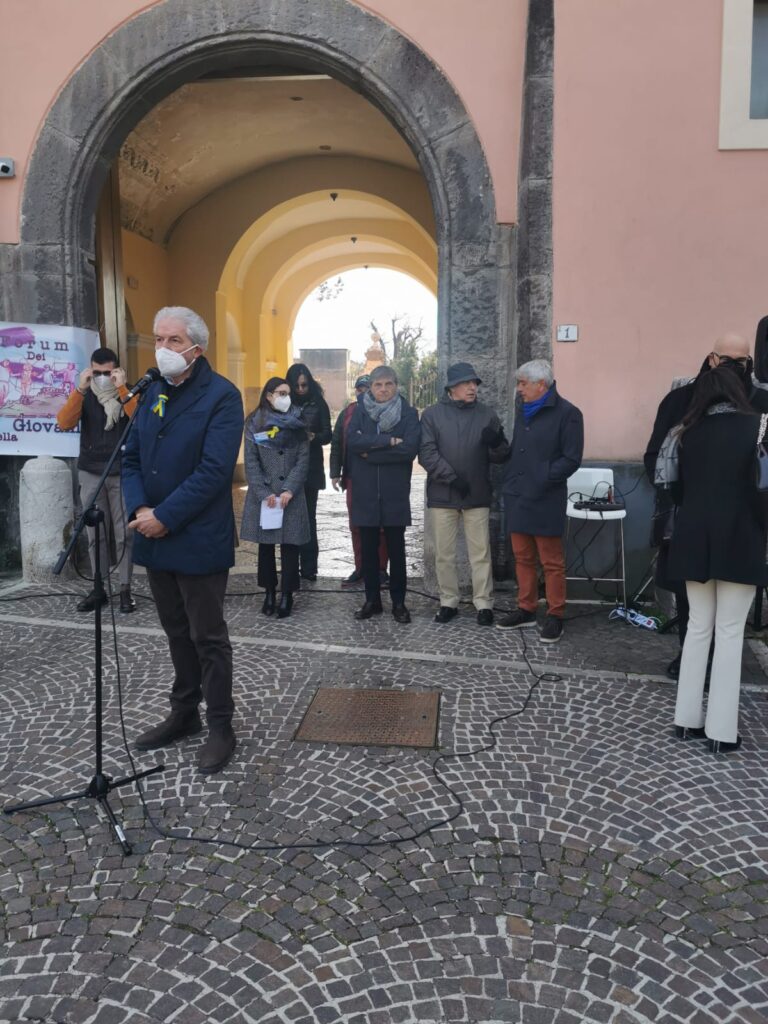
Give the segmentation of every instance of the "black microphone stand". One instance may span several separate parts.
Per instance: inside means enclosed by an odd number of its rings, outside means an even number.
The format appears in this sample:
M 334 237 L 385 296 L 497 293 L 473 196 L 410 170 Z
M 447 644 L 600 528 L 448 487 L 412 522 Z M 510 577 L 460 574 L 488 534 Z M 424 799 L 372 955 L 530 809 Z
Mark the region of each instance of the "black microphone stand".
M 132 850 L 108 800 L 109 793 L 113 790 L 164 770 L 164 765 L 160 764 L 144 771 L 115 779 L 103 773 L 102 758 L 103 751 L 102 613 L 102 606 L 105 596 L 100 561 L 100 534 L 104 521 L 104 513 L 97 503 L 98 497 L 118 455 L 122 451 L 144 395 L 141 393 L 133 418 L 129 418 L 118 443 L 109 459 L 99 480 L 90 504 L 84 510 L 76 525 L 67 547 L 61 552 L 53 571 L 56 576 L 60 574 L 86 525 L 94 527 L 95 543 L 93 592 L 96 603 L 94 616 L 95 750 L 95 773 L 85 789 L 17 804 L 5 805 L 3 813 L 8 815 L 24 810 L 87 798 L 96 800 L 103 809 L 125 855 L 130 855 Z

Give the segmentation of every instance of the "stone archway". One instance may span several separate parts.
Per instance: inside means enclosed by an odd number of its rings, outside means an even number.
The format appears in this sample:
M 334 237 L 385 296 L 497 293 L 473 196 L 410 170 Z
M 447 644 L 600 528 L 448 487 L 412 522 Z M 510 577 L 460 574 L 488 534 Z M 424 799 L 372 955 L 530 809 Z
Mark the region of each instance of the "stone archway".
M 459 358 L 471 358 L 486 381 L 493 381 L 490 398 L 504 406 L 508 364 L 513 354 L 511 310 L 514 292 L 511 227 L 497 226 L 493 190 L 482 146 L 462 102 L 439 68 L 417 47 L 388 24 L 347 0 L 226 0 L 166 0 L 127 21 L 97 47 L 66 83 L 41 128 L 24 183 L 21 244 L 0 246 L 0 306 L 4 319 L 95 326 L 97 318 L 94 261 L 94 219 L 99 196 L 111 164 L 127 134 L 158 101 L 184 83 L 211 71 L 264 64 L 300 67 L 329 74 L 360 92 L 386 114 L 412 148 L 427 182 L 435 212 L 439 260 L 438 295 L 439 308 L 438 349 L 441 367 Z

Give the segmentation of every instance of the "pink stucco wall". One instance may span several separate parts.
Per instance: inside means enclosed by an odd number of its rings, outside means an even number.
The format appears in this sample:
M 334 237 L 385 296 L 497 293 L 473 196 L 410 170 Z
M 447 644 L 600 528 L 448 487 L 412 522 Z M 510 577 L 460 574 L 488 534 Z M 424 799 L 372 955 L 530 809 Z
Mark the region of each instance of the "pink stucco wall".
M 575 344 L 555 344 L 555 369 L 561 391 L 585 411 L 588 455 L 595 458 L 632 458 L 642 454 L 657 404 L 674 376 L 695 372 L 717 336 L 730 328 L 753 339 L 757 319 L 768 312 L 764 249 L 768 231 L 768 151 L 718 152 L 722 0 L 556 0 L 554 204 L 554 323 L 579 325 L 581 339 Z
M 463 0 L 373 0 L 359 4 L 388 20 L 424 50 L 438 63 L 460 93 L 485 147 L 495 185 L 499 221 L 514 221 L 516 214 L 517 160 L 527 0 L 476 0 L 470 6 Z M 0 92 L 0 124 L 2 128 L 2 154 L 17 160 L 17 178 L 0 181 L 0 242 L 19 241 L 19 211 L 25 166 L 45 114 L 70 74 L 104 38 L 129 17 L 154 4 L 133 0 L 2 0 L 0 55 L 5 86 Z

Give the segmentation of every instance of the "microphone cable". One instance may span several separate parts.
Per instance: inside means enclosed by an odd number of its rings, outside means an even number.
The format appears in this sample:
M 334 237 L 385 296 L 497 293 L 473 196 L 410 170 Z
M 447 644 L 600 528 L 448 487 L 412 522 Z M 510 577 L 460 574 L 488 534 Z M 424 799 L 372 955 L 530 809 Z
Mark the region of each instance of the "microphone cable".
M 448 826 L 464 813 L 465 807 L 461 796 L 450 782 L 445 779 L 438 768 L 439 763 L 451 760 L 464 760 L 495 749 L 498 741 L 495 726 L 524 714 L 541 682 L 560 682 L 564 677 L 554 672 L 536 672 L 529 657 L 525 630 L 520 630 L 523 646 L 523 658 L 533 679 L 522 703 L 516 710 L 492 718 L 485 727 L 491 738 L 486 743 L 466 751 L 441 753 L 431 761 L 431 772 L 437 783 L 448 793 L 455 803 L 454 810 L 446 816 L 416 829 L 411 835 L 398 834 L 385 839 L 355 840 L 340 839 L 327 841 L 303 840 L 292 843 L 248 843 L 235 839 L 200 836 L 192 830 L 184 834 L 175 829 L 165 828 L 156 821 L 148 805 L 142 784 L 138 779 L 134 782 L 146 818 L 155 833 L 162 839 L 181 840 L 219 847 L 223 846 L 252 852 L 277 853 L 295 850 L 322 850 L 342 847 L 365 848 L 391 847 L 416 840 L 438 829 Z M 110 601 L 114 654 L 115 658 L 119 717 L 124 748 L 133 774 L 138 771 L 130 748 L 124 717 L 122 681 L 114 607 Z M 483 841 L 504 838 L 483 836 Z

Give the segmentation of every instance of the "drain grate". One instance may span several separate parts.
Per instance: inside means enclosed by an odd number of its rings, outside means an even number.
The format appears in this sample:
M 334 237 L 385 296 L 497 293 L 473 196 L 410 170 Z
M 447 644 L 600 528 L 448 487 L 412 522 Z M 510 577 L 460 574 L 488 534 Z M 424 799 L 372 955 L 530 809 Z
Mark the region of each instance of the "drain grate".
M 373 746 L 436 747 L 439 715 L 439 693 L 372 689 L 320 688 L 316 693 L 295 736 L 296 741 Z

